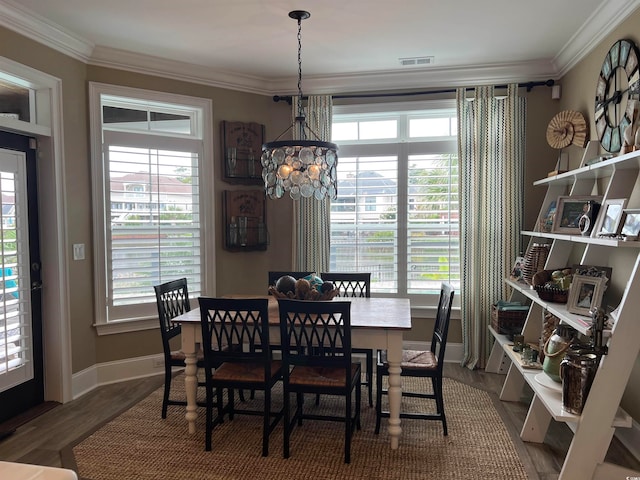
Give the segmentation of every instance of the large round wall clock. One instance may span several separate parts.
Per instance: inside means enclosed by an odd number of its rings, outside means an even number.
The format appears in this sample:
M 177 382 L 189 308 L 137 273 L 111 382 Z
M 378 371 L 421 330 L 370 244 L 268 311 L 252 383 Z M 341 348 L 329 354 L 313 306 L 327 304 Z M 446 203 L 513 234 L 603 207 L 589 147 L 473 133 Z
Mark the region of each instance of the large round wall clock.
M 630 95 L 640 93 L 639 63 L 640 53 L 634 42 L 625 38 L 616 42 L 610 49 L 606 55 L 599 75 L 596 89 L 594 117 L 598 139 L 605 150 L 614 153 L 620 151 L 623 141 L 624 130 L 631 124 L 633 116 L 633 102 L 628 102 Z

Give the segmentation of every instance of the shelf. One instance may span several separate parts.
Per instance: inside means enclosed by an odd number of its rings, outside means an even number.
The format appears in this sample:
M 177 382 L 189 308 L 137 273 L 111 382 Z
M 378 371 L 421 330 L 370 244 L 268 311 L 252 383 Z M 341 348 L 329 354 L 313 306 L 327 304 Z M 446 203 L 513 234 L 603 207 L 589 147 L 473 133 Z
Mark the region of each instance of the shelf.
M 505 352 L 509 357 L 514 367 L 518 369 L 525 380 L 535 394 L 542 402 L 555 421 L 576 423 L 580 422 L 581 416 L 566 411 L 563 406 L 562 401 L 562 391 L 548 388 L 540 384 L 534 377 L 542 372 L 542 370 L 528 369 L 522 367 L 510 345 L 504 343 L 502 346 Z M 612 423 L 612 427 L 619 427 L 630 428 L 632 425 L 632 417 L 622 409 L 618 408 L 616 415 Z
M 559 234 L 557 233 L 532 231 L 521 231 L 520 234 L 532 237 L 543 238 L 551 240 L 557 240 L 575 243 L 580 243 L 605 246 L 615 248 L 640 248 L 640 241 L 625 241 L 613 239 L 576 235 Z
M 546 310 L 560 319 L 562 322 L 571 326 L 584 336 L 591 336 L 591 322 L 589 317 L 578 315 L 568 312 L 566 304 L 561 304 L 547 301 L 540 299 L 539 295 L 530 285 L 512 281 L 509 279 L 504 279 L 506 283 L 534 302 L 540 305 Z M 611 334 L 611 330 L 605 330 L 602 337 L 606 338 Z
M 640 169 L 640 150 L 617 156 L 610 159 L 553 176 L 536 181 L 533 184 L 537 186 L 542 185 L 572 185 L 578 179 L 596 179 L 609 177 L 615 170 L 633 170 Z

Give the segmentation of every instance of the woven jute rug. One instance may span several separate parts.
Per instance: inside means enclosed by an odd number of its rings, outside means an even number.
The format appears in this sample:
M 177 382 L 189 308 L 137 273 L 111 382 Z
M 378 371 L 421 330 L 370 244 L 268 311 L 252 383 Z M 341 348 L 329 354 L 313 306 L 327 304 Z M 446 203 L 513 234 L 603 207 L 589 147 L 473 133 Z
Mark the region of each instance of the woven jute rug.
M 514 439 L 502 422 L 499 402 L 493 395 L 451 379 L 444 379 L 444 393 L 449 435 L 444 437 L 441 422 L 403 419 L 400 448 L 391 451 L 385 418 L 380 435 L 374 435 L 375 409 L 368 407 L 363 393 L 362 430 L 356 432 L 352 440 L 351 465 L 343 462 L 344 430 L 342 424 L 331 422 L 308 421 L 293 430 L 290 459 L 282 459 L 282 429 L 280 424 L 270 436 L 270 456 L 261 457 L 261 417 L 239 415 L 214 429 L 212 452 L 204 451 L 204 409 L 198 409 L 197 434 L 188 434 L 183 407 L 170 406 L 167 420 L 161 419 L 161 388 L 72 447 L 78 473 L 83 479 L 98 480 L 172 480 L 223 479 L 227 480 L 276 479 L 320 480 L 325 479 L 432 479 L 443 480 L 478 479 L 509 480 L 528 479 L 527 472 L 531 472 L 530 459 L 523 459 L 524 449 L 515 445 Z M 313 399 L 309 398 L 309 408 L 342 411 L 341 399 L 322 395 L 320 406 L 315 407 Z M 403 378 L 405 388 L 415 388 L 422 382 L 426 389 L 426 380 Z M 179 396 L 184 385 L 181 376 L 174 381 L 175 396 Z M 403 410 L 413 409 L 412 399 L 403 398 Z M 261 403 L 262 395 L 256 391 L 256 399 L 246 401 Z M 281 391 L 275 391 L 274 403 L 281 397 Z

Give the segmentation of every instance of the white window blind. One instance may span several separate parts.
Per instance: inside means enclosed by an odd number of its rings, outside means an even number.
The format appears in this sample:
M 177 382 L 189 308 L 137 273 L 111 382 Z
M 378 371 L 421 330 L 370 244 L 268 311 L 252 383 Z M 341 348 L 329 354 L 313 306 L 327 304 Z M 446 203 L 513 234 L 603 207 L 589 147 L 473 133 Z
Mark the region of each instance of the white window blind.
M 188 142 L 172 141 L 156 137 L 135 135 L 135 139 L 150 146 L 155 144 L 158 148 L 133 147 L 125 141 L 134 137 L 116 132 L 105 132 L 105 157 L 109 166 L 107 207 L 109 220 L 108 303 L 110 311 L 110 319 L 125 318 L 131 309 L 123 307 L 155 302 L 153 285 L 186 276 L 191 294 L 198 295 L 200 291 L 200 253 L 201 249 L 200 226 L 199 170 L 198 166 L 200 153 L 196 151 L 185 151 L 186 143 L 181 150 L 166 150 L 159 144 L 168 143 L 175 145 Z
M 460 286 L 459 221 L 456 111 L 454 106 L 417 109 L 414 105 L 378 105 L 334 107 L 332 138 L 340 147 L 338 174 L 338 198 L 331 202 L 331 271 L 366 271 L 372 273 L 372 292 L 383 295 L 406 295 L 417 298 L 416 305 L 431 305 L 431 298 L 439 293 L 441 281 L 452 283 L 457 290 Z
M 0 217 L 0 234 L 2 240 L 0 244 L 0 391 L 4 391 L 23 382 L 33 378 L 34 370 L 33 360 L 30 291 L 30 271 L 28 221 L 25 162 L 20 153 L 0 150 L 0 191 L 2 199 L 2 211 Z

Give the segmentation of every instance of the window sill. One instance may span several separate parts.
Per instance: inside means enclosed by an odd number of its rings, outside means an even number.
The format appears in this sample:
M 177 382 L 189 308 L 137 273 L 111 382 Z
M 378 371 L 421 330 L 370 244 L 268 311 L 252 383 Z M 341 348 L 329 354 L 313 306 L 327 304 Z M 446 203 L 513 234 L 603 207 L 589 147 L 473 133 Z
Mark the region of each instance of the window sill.
M 96 324 L 92 325 L 96 328 L 98 336 L 134 332 L 159 328 L 158 327 L 158 319 L 140 318 L 142 319 L 136 319 L 113 321 L 108 323 Z

